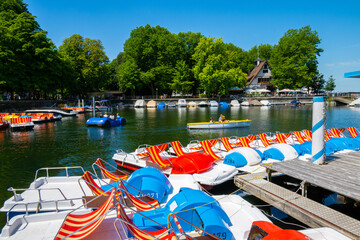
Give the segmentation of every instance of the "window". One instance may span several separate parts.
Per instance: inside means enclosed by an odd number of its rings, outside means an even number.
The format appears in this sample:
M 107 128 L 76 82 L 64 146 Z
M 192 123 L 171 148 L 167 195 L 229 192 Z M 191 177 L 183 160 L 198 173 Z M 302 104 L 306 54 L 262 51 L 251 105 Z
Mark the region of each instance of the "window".
M 263 72 L 264 73 L 268 73 L 268 69 L 264 69 Z
M 269 83 L 270 79 L 268 78 L 258 78 L 258 83 Z

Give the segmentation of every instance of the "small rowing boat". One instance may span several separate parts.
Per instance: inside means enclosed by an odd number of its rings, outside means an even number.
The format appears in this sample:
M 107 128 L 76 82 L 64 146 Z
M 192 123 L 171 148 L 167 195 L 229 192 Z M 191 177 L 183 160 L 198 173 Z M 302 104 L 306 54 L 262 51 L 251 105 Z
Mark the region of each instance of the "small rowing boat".
M 214 129 L 231 128 L 246 127 L 250 126 L 251 122 L 251 120 L 228 120 L 230 121 L 222 122 L 217 122 L 211 123 L 207 122 L 189 123 L 187 125 L 188 128 L 191 129 Z

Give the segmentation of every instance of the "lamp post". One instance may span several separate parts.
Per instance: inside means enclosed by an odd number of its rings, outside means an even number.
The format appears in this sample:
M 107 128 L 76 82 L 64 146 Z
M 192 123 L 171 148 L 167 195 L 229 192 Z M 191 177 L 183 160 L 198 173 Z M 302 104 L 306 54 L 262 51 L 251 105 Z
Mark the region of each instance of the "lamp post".
M 158 88 L 156 88 L 156 99 L 158 99 Z

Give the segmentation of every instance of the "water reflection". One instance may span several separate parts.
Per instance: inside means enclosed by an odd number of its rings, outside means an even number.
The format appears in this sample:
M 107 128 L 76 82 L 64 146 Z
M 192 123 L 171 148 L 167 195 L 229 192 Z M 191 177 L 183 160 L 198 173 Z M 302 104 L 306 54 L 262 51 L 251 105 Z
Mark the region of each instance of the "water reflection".
M 145 110 L 145 108 L 134 108 L 135 116 L 137 118 L 144 118 Z

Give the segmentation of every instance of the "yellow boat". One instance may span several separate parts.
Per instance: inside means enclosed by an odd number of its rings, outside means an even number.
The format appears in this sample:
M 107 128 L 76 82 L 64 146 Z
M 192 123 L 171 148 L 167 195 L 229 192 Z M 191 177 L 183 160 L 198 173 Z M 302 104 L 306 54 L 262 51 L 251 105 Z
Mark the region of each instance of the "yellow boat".
M 217 121 L 213 123 L 208 122 L 188 123 L 187 126 L 190 129 L 214 129 L 231 128 L 246 127 L 250 126 L 251 122 L 251 120 L 247 120 L 249 119 L 245 120 L 230 120 L 223 122 L 219 122 Z

